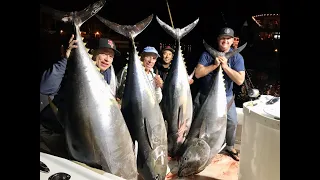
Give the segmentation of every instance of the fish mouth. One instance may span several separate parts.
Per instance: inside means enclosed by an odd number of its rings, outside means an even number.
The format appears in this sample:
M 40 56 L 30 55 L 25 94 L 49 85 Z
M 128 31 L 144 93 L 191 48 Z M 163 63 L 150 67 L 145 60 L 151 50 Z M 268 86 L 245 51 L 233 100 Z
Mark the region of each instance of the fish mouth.
M 157 175 L 156 176 L 151 179 L 153 180 L 165 180 L 165 176 L 162 176 L 159 174 Z
M 190 176 L 196 174 L 196 171 L 188 171 L 188 169 L 184 168 L 180 170 L 179 168 L 177 175 L 179 176 L 177 177 L 185 177 Z

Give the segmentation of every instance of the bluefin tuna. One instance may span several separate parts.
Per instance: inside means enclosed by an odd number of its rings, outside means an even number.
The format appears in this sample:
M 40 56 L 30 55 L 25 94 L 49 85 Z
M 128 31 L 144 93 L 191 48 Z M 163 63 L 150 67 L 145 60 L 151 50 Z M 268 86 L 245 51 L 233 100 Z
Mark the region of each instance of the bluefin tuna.
M 192 23 L 182 29 L 177 28 L 175 29 L 171 27 L 156 17 L 157 21 L 163 29 L 177 41 L 177 48 L 169 71 L 166 79 L 163 86 L 163 98 L 161 103 L 161 107 L 163 114 L 165 120 L 168 125 L 168 130 L 167 134 L 168 142 L 168 155 L 175 158 L 176 154 L 180 147 L 183 143 L 187 134 L 188 134 L 192 122 L 193 112 L 193 108 L 192 97 L 189 83 L 189 79 L 184 62 L 183 54 L 182 53 L 180 40 L 186 35 L 198 24 L 199 18 Z
M 145 180 L 165 180 L 168 161 L 167 160 L 167 136 L 164 121 L 160 107 L 156 100 L 154 89 L 149 81 L 139 58 L 134 41 L 134 38 L 144 30 L 150 23 L 152 21 L 153 15 L 132 26 L 133 25 L 120 25 L 109 21 L 97 15 L 96 15 L 100 20 L 102 22 L 110 28 L 119 33 L 129 38 L 132 43 L 132 50 L 129 56 L 128 70 L 127 74 L 125 87 L 122 102 L 121 109 L 126 121 L 133 139 L 138 141 L 138 170 L 139 172 Z
M 214 156 L 220 151 L 225 139 L 226 134 L 227 118 L 227 113 L 228 109 L 227 104 L 226 92 L 222 68 L 221 65 L 217 68 L 216 74 L 212 77 L 212 84 L 209 92 L 206 98 L 199 111 L 195 116 L 189 133 L 187 139 L 183 145 L 183 154 L 179 161 L 179 165 L 178 176 L 183 177 L 193 175 L 199 173 L 205 169 L 211 162 Z M 246 44 L 235 50 L 227 53 L 223 53 L 219 52 L 211 47 L 204 41 L 203 42 L 205 47 L 208 52 L 214 57 L 220 56 L 224 56 L 228 59 L 245 48 Z
M 71 156 L 76 160 L 84 163 L 90 166 L 97 167 L 101 166 L 103 170 L 126 179 L 136 180 L 138 175 L 135 154 L 134 156 L 133 145 L 129 131 L 115 97 L 111 94 L 111 89 L 102 76 L 87 52 L 80 33 L 80 28 L 83 23 L 97 13 L 104 5 L 106 1 L 102 0 L 89 6 L 82 11 L 78 12 L 66 13 L 55 10 L 51 11 L 47 6 L 44 11 L 53 13 L 54 17 L 66 22 L 72 22 L 75 27 L 75 31 L 78 48 L 72 50 L 67 66 L 68 76 L 67 81 L 66 104 L 66 108 L 59 109 L 65 119 L 65 130 L 67 145 Z

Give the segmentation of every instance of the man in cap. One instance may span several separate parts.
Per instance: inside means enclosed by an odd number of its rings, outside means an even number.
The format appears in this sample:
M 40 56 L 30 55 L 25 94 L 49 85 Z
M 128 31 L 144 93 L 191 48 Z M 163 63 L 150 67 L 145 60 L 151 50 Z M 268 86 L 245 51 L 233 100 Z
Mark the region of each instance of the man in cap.
M 162 61 L 158 61 L 156 64 L 156 71 L 158 71 L 158 73 L 163 80 L 164 82 L 166 78 L 170 68 L 171 62 L 172 61 L 174 56 L 175 50 L 170 47 L 171 46 L 166 46 L 162 51 Z M 194 80 L 192 79 L 190 79 L 189 82 L 189 84 L 192 84 Z
M 72 49 L 77 48 L 77 42 L 74 38 L 73 34 L 71 38 L 70 37 L 68 48 L 64 51 L 63 51 L 61 60 L 56 63 L 50 68 L 43 73 L 40 85 L 40 94 L 48 96 L 54 101 L 49 105 L 59 107 L 63 106 L 63 98 L 65 90 L 64 82 L 67 78 L 67 63 Z M 116 46 L 113 41 L 107 38 L 101 38 L 98 40 L 97 47 L 92 52 L 93 55 L 92 58 L 100 72 L 106 81 L 110 86 L 113 93 L 115 96 L 117 84 L 116 78 L 112 64 L 115 55 L 120 55 L 120 52 L 116 48 Z M 63 129 L 60 123 L 56 118 L 53 113 L 51 108 L 48 104 L 40 113 L 40 137 L 45 145 L 47 149 L 52 150 L 60 145 L 56 142 L 59 142 L 63 145 L 64 140 Z M 58 148 L 62 151 L 65 147 Z
M 158 57 L 160 57 L 157 50 L 154 47 L 148 46 L 143 49 L 143 50 L 140 56 L 141 56 L 142 65 L 143 65 L 145 69 L 145 73 L 146 73 L 149 80 L 153 86 L 155 90 L 155 95 L 158 102 L 159 103 L 161 102 L 162 98 L 162 93 L 161 88 L 163 84 L 163 81 L 161 77 L 155 73 L 153 68 L 156 62 Z M 121 100 L 124 92 L 125 83 L 127 74 L 127 70 L 128 66 L 127 65 L 118 73 L 117 77 L 118 79 L 118 87 L 117 98 Z
M 116 48 L 116 46 L 112 40 L 107 38 L 100 38 L 98 41 L 98 47 L 92 51 L 93 56 L 92 57 L 104 78 L 111 87 L 115 95 L 116 79 L 115 77 L 113 68 L 112 63 L 115 55 L 120 55 L 120 52 Z M 44 72 L 41 82 L 40 87 L 40 93 L 47 95 L 53 95 L 57 94 L 66 71 L 67 60 L 68 60 L 72 49 L 77 47 L 75 38 L 73 34 L 69 41 L 69 45 L 62 57 L 62 59 L 56 63 L 48 70 Z
M 245 78 L 245 71 L 244 60 L 242 56 L 238 53 L 229 59 L 227 59 L 223 56 L 219 56 L 214 58 L 206 51 L 201 54 L 195 73 L 196 78 L 200 78 L 200 85 L 199 92 L 200 94 L 198 103 L 195 107 L 195 109 L 201 106 L 205 99 L 210 89 L 211 79 L 215 71 L 214 71 L 220 64 L 223 70 L 225 80 L 226 90 L 228 105 L 231 105 L 227 115 L 226 147 L 226 151 L 228 152 L 231 157 L 237 161 L 239 160 L 238 153 L 234 148 L 236 129 L 238 122 L 236 109 L 234 101 L 233 90 L 233 82 L 240 86 L 244 82 Z M 231 28 L 225 27 L 227 28 L 222 28 L 217 39 L 218 46 L 218 50 L 225 53 L 233 50 L 231 47 L 234 41 L 234 32 Z M 213 64 L 215 60 L 218 64 Z

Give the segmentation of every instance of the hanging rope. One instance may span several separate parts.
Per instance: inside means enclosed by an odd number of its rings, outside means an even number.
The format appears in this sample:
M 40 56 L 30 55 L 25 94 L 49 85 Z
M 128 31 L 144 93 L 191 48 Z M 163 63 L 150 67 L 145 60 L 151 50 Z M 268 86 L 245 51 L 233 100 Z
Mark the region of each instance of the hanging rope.
M 166 2 L 167 6 L 170 19 L 172 27 L 173 29 L 174 27 L 173 22 L 170 9 L 168 2 L 168 0 L 166 0 Z

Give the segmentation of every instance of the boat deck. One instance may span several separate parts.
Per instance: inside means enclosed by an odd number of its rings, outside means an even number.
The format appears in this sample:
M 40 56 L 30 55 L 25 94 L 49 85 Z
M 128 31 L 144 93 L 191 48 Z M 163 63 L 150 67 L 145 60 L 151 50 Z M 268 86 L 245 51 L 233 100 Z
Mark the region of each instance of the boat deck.
M 177 179 L 184 180 L 238 180 L 238 176 L 239 162 L 234 160 L 223 152 L 221 153 L 216 155 L 212 161 L 212 162 L 205 170 L 198 174 L 193 176 L 183 178 L 179 178 L 175 176 L 177 175 L 171 174 L 171 176 L 167 176 L 166 180 L 179 180 Z M 177 162 L 170 162 L 170 165 L 173 166 L 177 165 Z M 172 172 L 175 173 L 176 169 L 173 169 Z
M 236 161 L 234 160 L 223 151 L 222 152 L 216 155 L 212 161 L 212 162 L 205 170 L 198 174 L 190 177 L 180 178 L 178 178 L 175 174 L 177 170 L 173 168 L 170 175 L 167 176 L 166 180 L 220 180 L 238 180 L 239 163 L 241 160 L 240 153 L 239 153 L 240 161 Z M 241 135 L 242 128 L 242 124 L 238 124 L 236 134 L 236 140 L 235 149 L 239 152 L 240 152 Z M 177 166 L 177 162 L 175 161 L 169 161 L 169 166 L 171 167 L 175 167 Z

